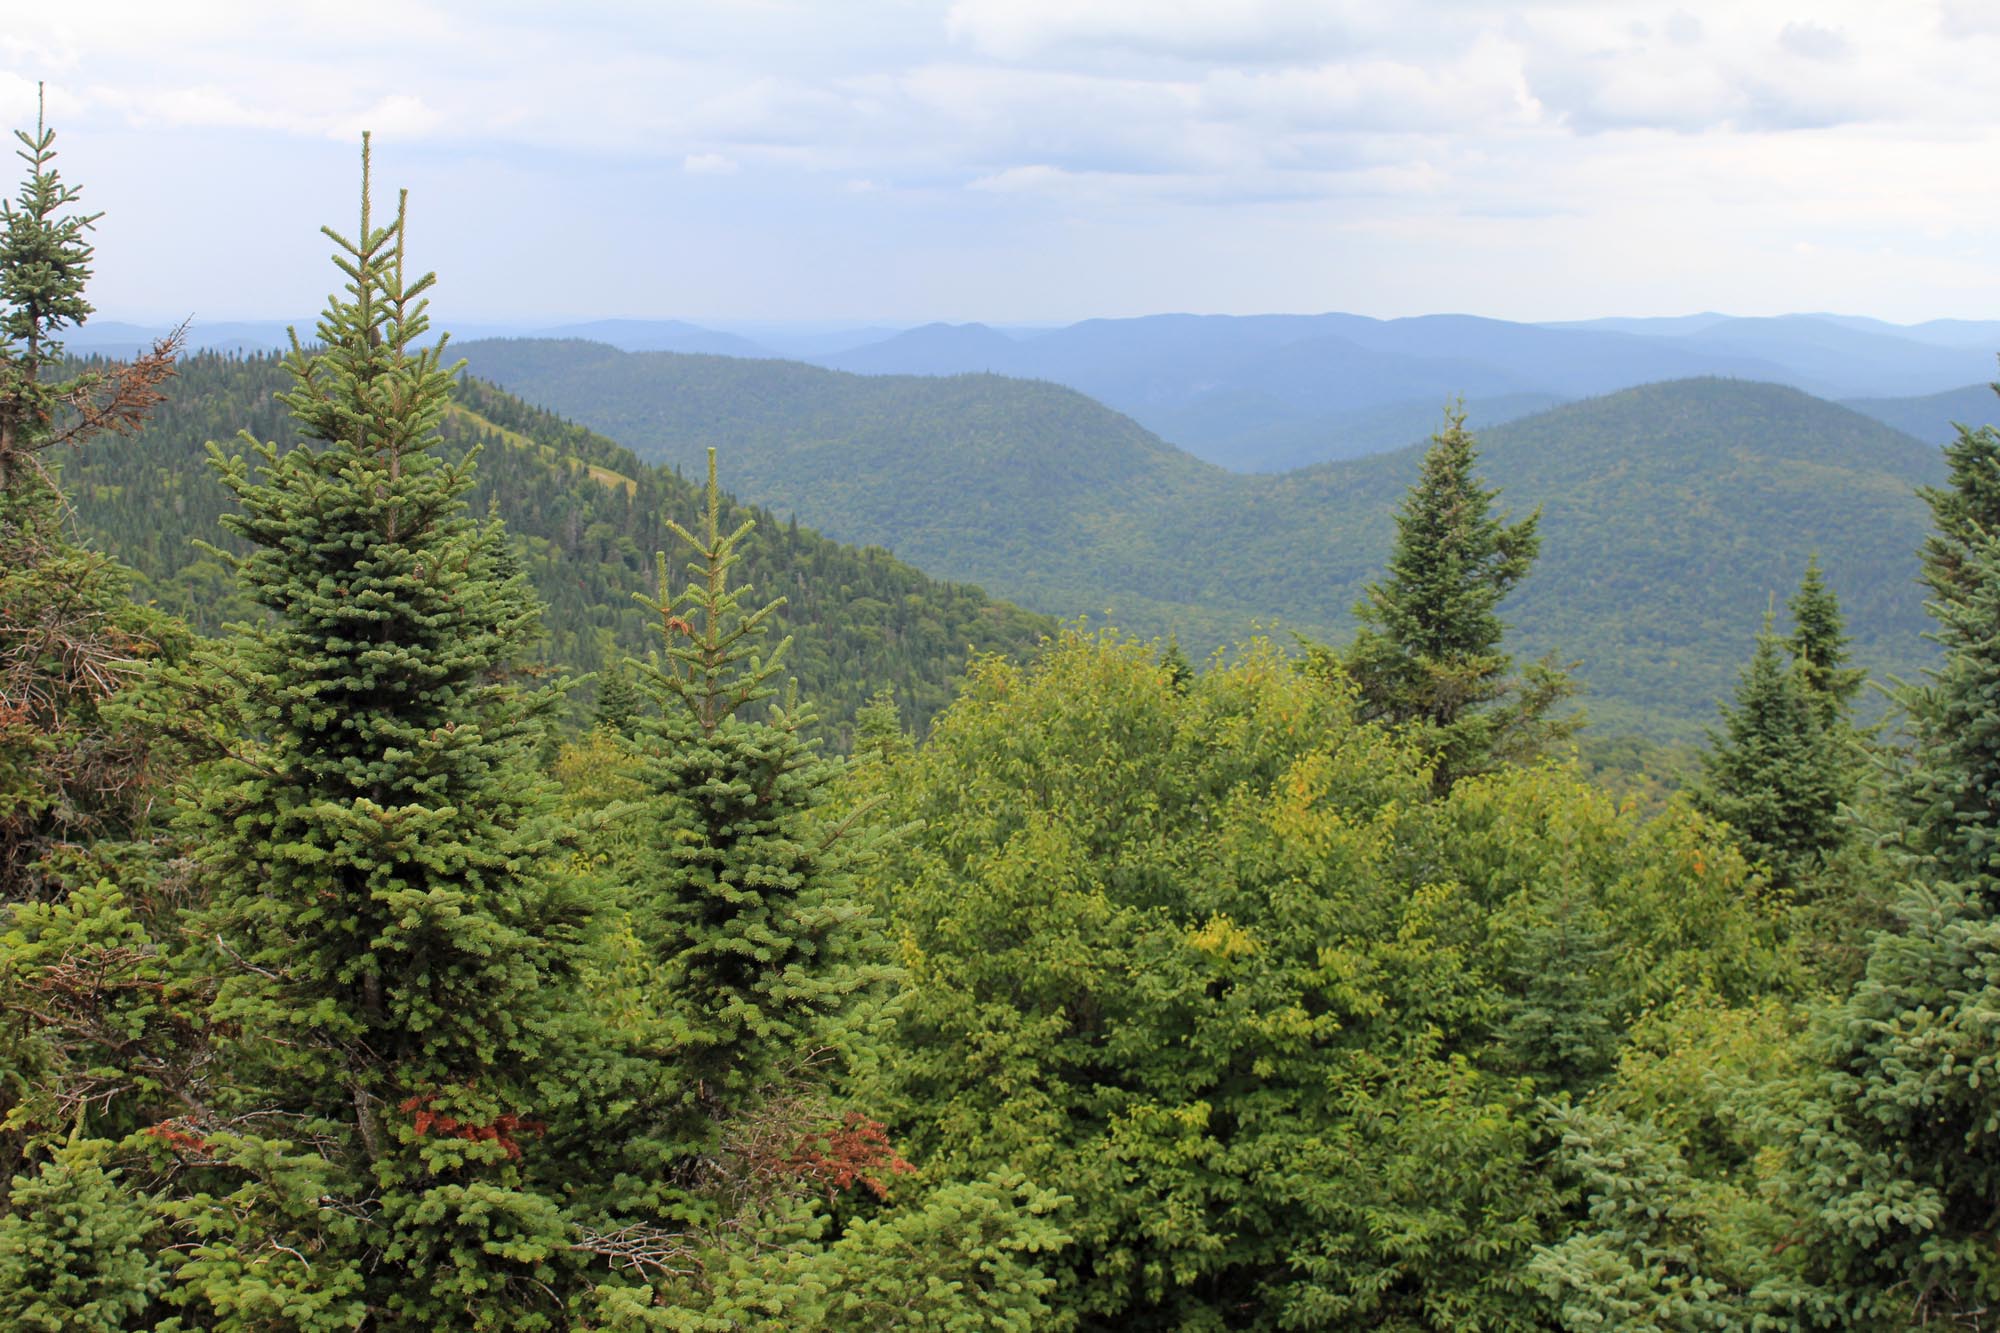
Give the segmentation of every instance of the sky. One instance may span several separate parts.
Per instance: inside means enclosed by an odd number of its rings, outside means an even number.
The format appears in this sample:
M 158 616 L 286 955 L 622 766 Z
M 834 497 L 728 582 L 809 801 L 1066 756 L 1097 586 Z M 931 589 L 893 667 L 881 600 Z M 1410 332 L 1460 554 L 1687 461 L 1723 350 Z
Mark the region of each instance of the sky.
M 29 124 L 42 80 L 66 178 L 102 211 L 93 297 L 105 318 L 296 318 L 316 310 L 334 277 L 320 225 L 354 226 L 360 131 L 375 131 L 378 188 L 408 187 L 412 259 L 439 272 L 439 315 L 467 321 L 681 318 L 705 323 L 1046 322 L 1164 312 L 1350 311 L 1387 317 L 1454 310 L 1511 319 L 1830 310 L 1902 321 L 2000 314 L 2000 0 L 1550 0 L 655 0 L 522 3 L 22 0 L 0 30 L 0 118 Z

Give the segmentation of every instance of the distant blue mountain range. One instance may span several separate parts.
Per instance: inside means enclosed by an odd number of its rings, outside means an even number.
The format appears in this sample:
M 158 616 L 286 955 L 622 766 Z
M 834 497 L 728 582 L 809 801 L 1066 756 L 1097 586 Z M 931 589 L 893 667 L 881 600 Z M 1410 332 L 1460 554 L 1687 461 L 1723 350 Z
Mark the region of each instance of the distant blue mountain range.
M 1714 313 L 1668 318 L 1615 318 L 1533 325 L 1457 314 L 1388 320 L 1332 312 L 1320 315 L 1204 316 L 1177 314 L 1094 320 L 1048 329 L 936 323 L 914 328 L 713 328 L 677 320 L 607 320 L 552 326 L 478 324 L 456 329 L 460 337 L 584 338 L 632 352 L 663 351 L 799 360 L 855 373 L 941 375 L 984 372 L 1051 381 L 1091 395 L 1200 458 L 1237 471 L 1275 471 L 1382 451 L 1422 438 L 1435 426 L 1446 402 L 1463 398 L 1477 427 L 1493 426 L 1565 402 L 1647 383 L 1698 375 L 1782 383 L 1901 422 L 1917 412 L 1936 435 L 1948 403 L 1905 409 L 1888 404 L 1956 392 L 1994 377 L 2000 321 L 1939 320 L 1905 327 L 1862 317 L 1816 314 L 1744 319 Z M 251 352 L 285 345 L 285 326 L 278 322 L 196 322 L 189 332 L 193 347 Z M 132 324 L 93 322 L 68 340 L 73 352 L 126 355 L 164 330 Z

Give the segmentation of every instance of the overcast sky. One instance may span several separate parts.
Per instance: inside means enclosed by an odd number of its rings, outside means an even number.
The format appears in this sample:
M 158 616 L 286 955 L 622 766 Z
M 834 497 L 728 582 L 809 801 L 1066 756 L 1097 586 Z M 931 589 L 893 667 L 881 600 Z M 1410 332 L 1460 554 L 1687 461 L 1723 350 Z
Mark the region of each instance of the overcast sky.
M 46 80 L 65 173 L 104 211 L 95 299 L 106 317 L 288 318 L 315 310 L 332 277 L 318 225 L 351 226 L 359 130 L 376 130 L 379 180 L 411 189 L 413 258 L 440 271 L 440 312 L 466 321 L 624 316 L 710 320 L 1055 321 L 1169 311 L 1471 312 L 1509 318 L 1831 310 L 1903 320 L 2000 315 L 2000 0 L 1574 0 L 753 0 L 632 3 L 70 2 L 11 6 L 0 39 L 0 113 L 31 121 L 35 80 Z

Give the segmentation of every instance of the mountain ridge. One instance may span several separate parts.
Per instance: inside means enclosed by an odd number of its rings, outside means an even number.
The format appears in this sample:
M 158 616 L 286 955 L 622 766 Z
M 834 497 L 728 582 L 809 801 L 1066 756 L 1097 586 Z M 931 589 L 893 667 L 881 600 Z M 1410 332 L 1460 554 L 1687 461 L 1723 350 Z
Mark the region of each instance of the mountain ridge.
M 970 580 L 1050 614 L 1104 616 L 1144 634 L 1176 632 L 1191 649 L 1229 642 L 1272 618 L 1313 636 L 1344 636 L 1352 603 L 1386 557 L 1392 509 L 1414 477 L 1419 447 L 1271 475 L 1234 474 L 1175 449 L 1128 418 L 1061 386 L 990 376 L 863 376 L 770 362 L 632 354 L 571 344 L 466 344 L 474 370 L 670 463 L 688 464 L 707 443 L 720 443 L 752 495 L 846 540 L 877 542 L 946 577 Z M 1911 672 L 1928 659 L 1913 578 L 1925 520 L 1912 488 L 1943 477 L 1937 450 L 1870 418 L 1787 387 L 1710 377 L 1615 391 L 1484 431 L 1484 471 L 1520 509 L 1546 505 L 1546 556 L 1508 612 L 1523 650 L 1582 657 L 1601 712 L 1624 726 L 1682 739 L 1695 735 L 1725 693 L 1769 597 L 1786 595 L 1815 550 L 1856 617 L 1857 657 L 1873 669 Z M 1619 628 L 1637 605 L 1658 605 L 1659 626 Z

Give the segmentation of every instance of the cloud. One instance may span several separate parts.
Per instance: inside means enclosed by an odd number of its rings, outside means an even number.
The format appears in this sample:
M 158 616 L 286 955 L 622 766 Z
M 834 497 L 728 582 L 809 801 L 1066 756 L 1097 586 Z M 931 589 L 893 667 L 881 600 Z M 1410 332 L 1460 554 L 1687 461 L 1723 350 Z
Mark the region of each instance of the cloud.
M 267 131 L 345 140 L 356 140 L 364 129 L 404 141 L 420 140 L 438 130 L 443 118 L 419 96 L 398 92 L 346 110 L 324 110 L 303 97 L 254 101 L 212 84 L 135 88 L 91 86 L 78 103 L 118 111 L 133 125 L 145 128 L 222 129 Z
M 1047 164 L 1033 164 L 1013 167 L 975 179 L 968 184 L 969 189 L 994 193 L 1044 192 L 1077 179 L 1077 175 Z
M 1535 123 L 1542 113 L 1524 78 L 1519 50 L 1495 38 L 1481 38 L 1463 53 L 1447 61 L 1428 63 L 1373 57 L 1267 70 L 1218 70 L 1201 84 L 1201 108 L 1218 118 L 1248 121 L 1267 133 L 1321 130 L 1390 132 L 1451 132 L 1477 125 L 1489 131 L 1509 124 Z
M 443 125 L 443 116 L 419 96 L 398 93 L 382 97 L 361 111 L 345 116 L 332 117 L 324 132 L 330 137 L 345 140 L 356 138 L 363 129 L 401 140 L 420 140 L 435 134 Z
M 1121 53 L 1168 57 L 1199 64 L 1222 62 L 1262 64 L 1325 56 L 1354 47 L 1357 26 L 1347 11 L 1359 7 L 1333 0 L 1130 0 L 956 0 L 944 25 L 951 39 L 1007 61 L 1024 61 L 1061 55 Z
M 2000 36 L 2000 9 L 1996 9 L 1988 0 L 1940 0 L 1938 24 L 1940 34 L 1948 38 L 1983 37 Z
M 317 162 L 327 143 L 372 127 L 415 173 L 433 171 L 463 197 L 488 201 L 579 187 L 606 201 L 688 175 L 736 174 L 731 187 L 649 197 L 649 208 L 714 209 L 687 248 L 723 256 L 759 237 L 803 255 L 885 253 L 881 269 L 820 263 L 797 290 L 837 281 L 899 283 L 894 258 L 918 243 L 940 267 L 908 278 L 910 292 L 944 290 L 956 246 L 1020 244 L 1029 259 L 1069 244 L 1041 227 L 1102 226 L 1107 236 L 1158 236 L 1158 254 L 1242 252 L 1211 276 L 1173 268 L 1176 290 L 1225 294 L 1224 280 L 1341 238 L 1365 237 L 1409 284 L 1452 272 L 1458 248 L 1495 243 L 1629 250 L 1643 236 L 1697 283 L 1766 245 L 1787 256 L 1802 237 L 1833 253 L 1890 254 L 1883 237 L 1928 225 L 1956 244 L 1979 246 L 1999 189 L 1984 186 L 2000 92 L 1966 48 L 2000 35 L 1993 0 L 1439 0 L 923 0 L 689 0 L 673 7 L 492 5 L 472 24 L 458 0 L 356 0 L 358 19 L 318 6 L 75 0 L 11 15 L 0 40 L 0 111 L 18 123 L 32 114 L 33 79 L 46 76 L 66 151 L 116 139 L 142 164 L 179 159 L 215 192 L 247 163 Z M 1523 261 L 1471 272 L 1476 292 L 1528 284 Z M 830 213 L 869 217 L 868 232 L 821 236 Z M 1064 302 L 1098 290 L 1095 271 L 1050 288 Z M 1139 262 L 1109 239 L 1098 266 Z M 1625 281 L 1578 259 L 1578 280 Z M 393 11 L 399 41 L 386 51 L 376 41 Z M 1571 282 L 1558 263 L 1542 284 Z
M 1779 45 L 1791 53 L 1811 60 L 1824 61 L 1840 61 L 1850 55 L 1853 49 L 1845 36 L 1839 32 L 1808 21 L 1794 21 L 1786 24 L 1779 34 Z

